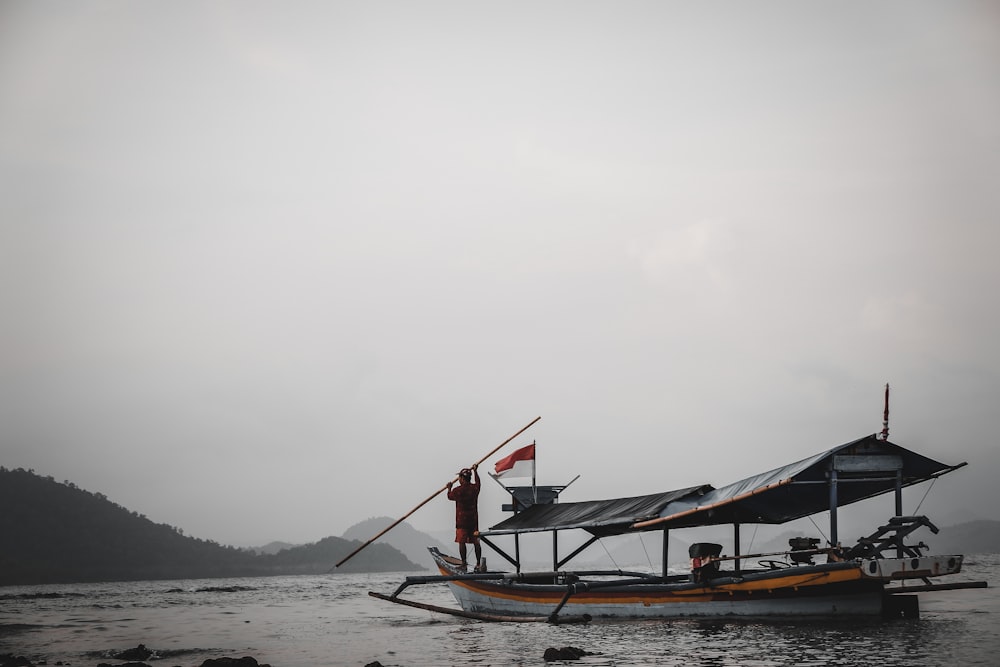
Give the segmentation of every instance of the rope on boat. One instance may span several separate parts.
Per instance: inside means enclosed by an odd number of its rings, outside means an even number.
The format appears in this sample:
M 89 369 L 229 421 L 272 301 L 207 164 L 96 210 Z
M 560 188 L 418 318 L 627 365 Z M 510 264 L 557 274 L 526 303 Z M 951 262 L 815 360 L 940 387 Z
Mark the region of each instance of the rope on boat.
M 920 501 L 917 505 L 916 509 L 910 514 L 915 515 L 919 512 L 922 505 L 930 491 L 933 487 L 935 483 L 937 478 L 933 478 L 931 482 Z
M 602 546 L 615 569 L 621 570 L 621 568 L 608 549 L 604 543 L 603 539 L 598 538 L 598 543 Z M 641 534 L 640 537 L 641 540 Z
M 643 538 L 643 534 L 641 532 L 638 534 L 640 541 L 641 545 L 651 571 L 655 569 L 653 565 L 651 560 Z M 663 572 L 664 576 L 666 575 L 666 572 Z
M 824 532 L 816 523 L 810 515 L 808 518 L 813 525 L 826 542 L 827 544 L 831 544 L 829 539 Z M 834 544 L 830 546 L 835 546 Z

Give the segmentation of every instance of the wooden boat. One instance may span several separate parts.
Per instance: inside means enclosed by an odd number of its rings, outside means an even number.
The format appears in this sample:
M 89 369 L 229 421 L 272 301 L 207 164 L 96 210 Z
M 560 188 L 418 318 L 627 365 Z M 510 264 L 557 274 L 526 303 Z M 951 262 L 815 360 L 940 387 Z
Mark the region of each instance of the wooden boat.
M 512 571 L 467 572 L 458 559 L 430 549 L 440 575 L 408 577 L 392 595 L 369 593 L 374 597 L 411 606 L 486 620 L 566 622 L 570 620 L 731 616 L 864 616 L 915 617 L 919 614 L 918 592 L 987 586 L 986 582 L 933 583 L 933 579 L 961 572 L 963 555 L 928 555 L 924 543 L 911 544 L 911 534 L 919 528 L 939 531 L 925 516 L 902 516 L 902 488 L 931 480 L 966 465 L 947 465 L 906 449 L 876 434 L 850 442 L 803 460 L 718 488 L 704 485 L 644 496 L 570 503 L 557 503 L 558 492 L 541 495 L 551 502 L 534 502 L 510 488 L 517 513 L 480 534 L 482 542 L 511 564 Z M 787 552 L 723 555 L 721 544 L 695 543 L 690 548 L 691 570 L 682 574 L 668 573 L 668 531 L 726 524 L 734 529 L 733 545 L 740 545 L 740 527 L 749 524 L 779 524 L 829 511 L 830 527 L 827 543 L 821 547 L 819 538 L 802 537 L 790 540 Z M 565 565 L 598 539 L 649 531 L 663 532 L 661 573 L 566 570 Z M 887 493 L 895 493 L 895 514 L 871 534 L 846 549 L 838 543 L 837 508 Z M 535 531 L 553 534 L 553 568 L 544 572 L 521 572 L 518 537 Z M 444 582 L 449 586 L 462 610 L 432 606 L 399 597 L 409 586 Z M 578 529 L 590 534 L 589 540 L 561 559 L 558 553 L 558 533 Z M 514 556 L 497 544 L 499 536 L 515 536 Z

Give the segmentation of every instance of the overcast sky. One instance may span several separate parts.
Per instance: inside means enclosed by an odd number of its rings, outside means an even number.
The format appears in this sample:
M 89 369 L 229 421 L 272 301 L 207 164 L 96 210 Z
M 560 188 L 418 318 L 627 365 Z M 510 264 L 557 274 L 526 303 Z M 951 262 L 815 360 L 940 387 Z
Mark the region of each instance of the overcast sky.
M 881 430 L 883 384 L 892 384 L 890 439 L 938 460 L 971 465 L 938 481 L 920 510 L 939 522 L 999 517 L 997 416 L 1000 405 L 1000 8 L 993 2 L 140 2 L 2 1 L 0 22 L 0 464 L 66 480 L 193 536 L 236 545 L 316 541 L 372 516 L 399 517 L 537 416 L 543 419 L 488 462 L 537 440 L 539 482 L 560 484 L 581 476 L 563 496 L 566 501 L 643 494 L 704 483 L 720 486 Z M 450 529 L 453 509 L 442 495 L 409 519 L 420 529 Z M 485 479 L 482 524 L 499 521 L 503 491 Z M 924 487 L 907 494 L 908 513 L 923 499 Z M 875 511 L 873 522 L 891 514 L 891 496 Z

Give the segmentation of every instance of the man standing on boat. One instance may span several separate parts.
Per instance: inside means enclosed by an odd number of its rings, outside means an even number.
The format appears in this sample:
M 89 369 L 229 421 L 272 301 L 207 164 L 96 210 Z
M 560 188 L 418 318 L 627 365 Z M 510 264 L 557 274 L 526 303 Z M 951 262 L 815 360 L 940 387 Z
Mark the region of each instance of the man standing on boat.
M 482 559 L 480 539 L 478 535 L 478 497 L 480 490 L 480 479 L 476 464 L 459 472 L 459 486 L 453 489 L 450 481 L 447 486 L 447 498 L 456 502 L 456 534 L 455 541 L 459 546 L 459 552 L 463 565 L 467 568 L 467 544 L 473 544 L 476 558 L 476 570 L 479 570 Z

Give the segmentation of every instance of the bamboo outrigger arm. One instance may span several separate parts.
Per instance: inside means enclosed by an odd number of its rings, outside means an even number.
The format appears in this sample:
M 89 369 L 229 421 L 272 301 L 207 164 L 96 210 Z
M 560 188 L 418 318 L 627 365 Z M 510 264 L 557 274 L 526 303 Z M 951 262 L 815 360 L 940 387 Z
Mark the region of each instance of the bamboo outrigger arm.
M 369 596 L 407 606 L 471 619 L 500 622 L 546 622 L 555 624 L 562 623 L 588 623 L 592 617 L 588 614 L 558 617 L 559 612 L 576 589 L 574 584 L 568 585 L 566 594 L 562 601 L 549 616 L 536 616 L 488 614 L 437 606 L 405 599 L 399 597 L 400 593 L 408 587 L 415 584 L 438 583 L 467 580 L 518 580 L 523 578 L 521 574 L 499 573 L 469 573 L 467 574 L 418 576 L 410 576 L 389 596 L 369 590 Z
M 549 616 L 521 616 L 488 614 L 444 607 L 414 601 L 369 591 L 370 596 L 387 601 L 424 610 L 477 620 L 499 622 L 544 623 L 556 622 Z M 588 623 L 591 619 L 590 615 L 585 614 L 580 616 L 568 616 L 559 618 L 558 623 Z

